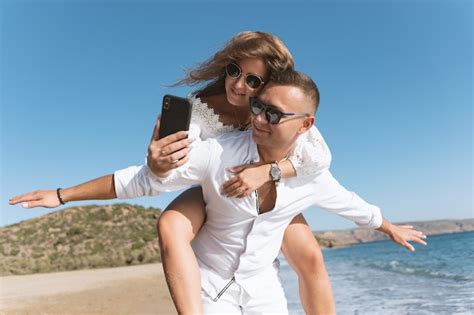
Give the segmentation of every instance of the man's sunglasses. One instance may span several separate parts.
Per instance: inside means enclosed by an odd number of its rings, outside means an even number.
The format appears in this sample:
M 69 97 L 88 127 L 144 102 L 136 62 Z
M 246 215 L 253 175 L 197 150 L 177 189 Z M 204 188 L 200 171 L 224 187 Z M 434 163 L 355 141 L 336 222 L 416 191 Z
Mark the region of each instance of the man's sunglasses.
M 256 97 L 250 97 L 249 102 L 250 112 L 254 115 L 259 115 L 263 112 L 268 123 L 273 124 L 278 124 L 283 117 L 288 116 L 303 116 L 308 117 L 311 115 L 307 113 L 286 113 L 265 104 Z
M 245 82 L 248 87 L 252 89 L 256 89 L 263 85 L 264 83 L 263 79 L 260 77 L 254 74 L 246 74 L 245 77 Z M 225 66 L 226 74 L 234 79 L 238 79 L 241 75 L 242 73 L 242 69 L 235 63 L 231 62 Z

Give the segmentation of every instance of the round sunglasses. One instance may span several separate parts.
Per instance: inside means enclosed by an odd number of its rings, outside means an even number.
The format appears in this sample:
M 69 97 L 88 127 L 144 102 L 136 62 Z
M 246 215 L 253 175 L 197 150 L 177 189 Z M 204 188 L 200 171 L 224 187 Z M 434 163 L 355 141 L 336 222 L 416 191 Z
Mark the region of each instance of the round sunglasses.
M 307 113 L 293 113 L 283 112 L 269 105 L 264 104 L 258 97 L 250 97 L 249 102 L 250 112 L 255 116 L 259 115 L 263 112 L 268 123 L 273 124 L 278 124 L 283 117 L 288 116 L 303 116 L 307 117 L 311 116 Z
M 264 83 L 263 79 L 260 77 L 254 74 L 246 74 L 245 77 L 245 82 L 248 87 L 252 89 L 256 89 L 263 85 Z M 225 66 L 226 74 L 234 79 L 238 79 L 242 74 L 242 70 L 239 65 L 233 62 L 230 63 Z

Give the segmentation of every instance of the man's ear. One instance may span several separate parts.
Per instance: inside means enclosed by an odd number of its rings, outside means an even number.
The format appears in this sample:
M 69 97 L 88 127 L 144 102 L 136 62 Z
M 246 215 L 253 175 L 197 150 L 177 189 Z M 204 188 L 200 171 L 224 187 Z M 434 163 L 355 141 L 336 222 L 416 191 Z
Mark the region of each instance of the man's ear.
M 313 126 L 315 118 L 313 117 L 315 116 L 309 116 L 311 117 L 307 117 L 303 122 L 303 123 L 298 131 L 299 134 L 301 134 L 307 131 Z

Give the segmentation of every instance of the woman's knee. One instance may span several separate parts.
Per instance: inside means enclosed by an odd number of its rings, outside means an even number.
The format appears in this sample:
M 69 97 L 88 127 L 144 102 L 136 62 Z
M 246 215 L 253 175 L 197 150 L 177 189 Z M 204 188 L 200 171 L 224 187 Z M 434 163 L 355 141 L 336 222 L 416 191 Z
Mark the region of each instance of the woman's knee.
M 306 246 L 302 255 L 302 259 L 298 261 L 300 261 L 301 267 L 304 271 L 309 272 L 315 273 L 325 269 L 324 258 L 320 247 L 316 243 L 312 246 Z
M 282 249 L 295 270 L 299 274 L 318 273 L 326 271 L 322 251 L 313 233 L 303 216 L 300 214 L 299 216 L 295 217 L 289 226 L 288 226 L 284 236 Z
M 174 200 L 159 217 L 157 221 L 157 232 L 161 242 L 164 241 L 180 241 L 182 240 L 190 242 L 195 236 L 204 223 L 205 217 L 205 205 L 203 201 L 202 192 L 201 188 L 191 188 L 183 193 Z
M 187 219 L 177 211 L 173 210 L 168 210 L 163 212 L 160 216 L 157 221 L 157 230 L 158 236 L 160 240 L 172 240 L 180 238 L 185 239 L 192 237 L 192 232 L 189 227 L 189 223 L 186 223 Z

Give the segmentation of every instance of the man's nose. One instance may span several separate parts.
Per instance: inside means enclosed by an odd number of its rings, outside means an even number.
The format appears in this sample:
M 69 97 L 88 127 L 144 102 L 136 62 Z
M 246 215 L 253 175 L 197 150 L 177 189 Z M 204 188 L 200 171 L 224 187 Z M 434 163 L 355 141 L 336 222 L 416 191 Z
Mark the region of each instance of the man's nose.
M 265 111 L 260 111 L 262 112 L 257 115 L 254 116 L 256 116 L 255 119 L 258 122 L 262 124 L 264 124 L 268 123 L 268 122 L 265 115 Z

